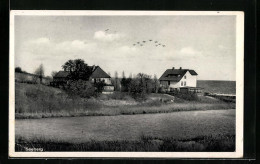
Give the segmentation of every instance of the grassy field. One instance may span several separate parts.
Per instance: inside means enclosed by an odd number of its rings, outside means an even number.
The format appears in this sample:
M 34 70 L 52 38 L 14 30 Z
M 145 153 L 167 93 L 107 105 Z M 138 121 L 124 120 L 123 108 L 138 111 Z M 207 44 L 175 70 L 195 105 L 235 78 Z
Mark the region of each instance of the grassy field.
M 197 87 L 205 88 L 202 90 L 205 92 L 219 93 L 224 94 L 235 94 L 236 92 L 236 82 L 234 81 L 225 81 L 203 80 L 198 80 L 197 83 Z
M 22 137 L 27 140 L 33 140 L 38 137 L 42 140 L 50 140 L 59 142 L 62 141 L 66 142 L 83 143 L 87 142 L 91 140 L 104 141 L 129 140 L 138 140 L 142 136 L 149 136 L 155 138 L 164 138 L 185 139 L 194 138 L 198 136 L 211 136 L 215 137 L 220 134 L 225 135 L 235 135 L 235 112 L 234 108 L 229 110 L 216 110 L 194 111 L 190 111 L 169 113 L 151 114 L 129 115 L 106 116 L 70 117 L 36 119 L 24 119 L 16 120 L 15 131 L 15 137 Z
M 202 101 L 187 101 L 175 98 L 174 102 L 170 101 L 174 98 L 168 95 L 158 94 L 150 94 L 145 102 L 137 102 L 129 96 L 127 95 L 115 93 L 111 95 L 103 95 L 98 98 L 85 99 L 78 97 L 73 96 L 69 96 L 66 92 L 57 88 L 50 87 L 43 85 L 37 84 L 15 83 L 15 113 L 17 119 L 22 118 L 44 118 L 48 117 L 85 116 L 98 116 L 125 115 L 153 113 L 166 113 L 178 111 L 203 110 L 214 109 L 235 109 L 235 103 L 227 103 L 214 99 L 208 98 L 203 96 L 199 99 Z
M 140 136 L 140 139 L 132 141 L 126 140 L 104 141 L 100 141 L 92 140 L 84 143 L 80 143 L 60 142 L 49 140 L 36 139 L 32 140 L 26 140 L 20 137 L 16 138 L 15 151 L 33 151 L 37 150 L 46 151 L 104 151 L 114 151 L 118 152 L 123 151 L 132 152 L 130 151 L 141 152 L 202 152 L 230 152 L 235 151 L 235 135 L 220 135 L 218 136 L 199 136 L 194 138 L 186 139 L 182 139 L 166 138 L 162 138 L 147 136 Z

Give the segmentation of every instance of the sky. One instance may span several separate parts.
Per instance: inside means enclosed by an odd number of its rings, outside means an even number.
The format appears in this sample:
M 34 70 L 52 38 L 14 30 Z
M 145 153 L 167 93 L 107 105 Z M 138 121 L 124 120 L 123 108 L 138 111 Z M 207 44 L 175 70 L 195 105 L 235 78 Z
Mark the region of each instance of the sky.
M 166 69 L 174 68 L 193 69 L 198 73 L 198 80 L 236 80 L 236 21 L 235 16 L 179 16 L 175 15 L 169 16 L 139 16 L 15 16 L 15 65 L 32 74 L 40 64 L 43 64 L 46 76 L 51 75 L 51 71 L 58 71 L 62 70 L 62 66 L 68 59 L 82 59 L 89 65 L 98 65 L 113 77 L 116 70 L 120 78 L 124 70 L 126 76 L 135 75 L 140 72 L 159 77 L 163 74 Z M 142 46 L 136 43 L 146 41 Z M 162 45 L 156 46 L 155 40 L 156 41 Z

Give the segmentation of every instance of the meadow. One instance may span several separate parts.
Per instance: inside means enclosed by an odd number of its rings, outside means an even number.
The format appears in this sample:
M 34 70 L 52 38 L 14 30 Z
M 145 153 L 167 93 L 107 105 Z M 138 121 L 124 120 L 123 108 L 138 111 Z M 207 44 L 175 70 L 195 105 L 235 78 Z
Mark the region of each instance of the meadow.
M 15 135 L 17 151 L 28 151 L 32 148 L 41 148 L 45 151 L 234 151 L 235 139 L 235 109 L 229 110 L 216 110 L 180 112 L 164 114 L 127 115 L 95 117 L 97 116 L 79 117 L 45 118 L 43 119 L 26 119 L 16 120 Z
M 102 95 L 96 98 L 83 98 L 73 95 L 74 96 L 69 95 L 63 90 L 39 84 L 28 84 L 15 82 L 15 116 L 17 119 L 30 118 L 62 117 L 89 116 L 101 116 L 126 115 L 156 113 L 167 113 L 179 111 L 205 110 L 214 109 L 235 109 L 235 103 L 226 103 L 218 100 L 203 96 L 200 97 L 200 101 L 188 101 L 163 94 L 150 94 L 145 101 L 140 102 L 135 100 L 125 93 L 116 92 L 110 95 Z

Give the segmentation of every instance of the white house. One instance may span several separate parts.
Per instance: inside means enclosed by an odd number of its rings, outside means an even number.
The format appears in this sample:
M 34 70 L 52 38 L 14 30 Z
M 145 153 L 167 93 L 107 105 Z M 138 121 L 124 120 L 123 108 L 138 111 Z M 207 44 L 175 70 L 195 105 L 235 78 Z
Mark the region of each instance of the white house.
M 177 89 L 179 90 L 182 88 L 193 88 L 193 89 L 197 87 L 197 75 L 198 75 L 194 70 L 184 69 L 183 70 L 181 66 L 179 69 L 175 69 L 174 67 L 171 69 L 167 69 L 159 79 L 160 83 L 160 86 L 168 91 Z

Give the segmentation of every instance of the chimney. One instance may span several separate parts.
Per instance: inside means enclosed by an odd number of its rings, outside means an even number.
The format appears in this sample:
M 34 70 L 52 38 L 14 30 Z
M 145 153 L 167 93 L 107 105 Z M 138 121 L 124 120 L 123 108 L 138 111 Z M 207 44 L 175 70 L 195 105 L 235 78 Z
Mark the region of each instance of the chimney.
M 182 70 L 182 67 L 180 67 L 180 70 Z
M 176 67 L 172 67 L 172 70 L 176 69 L 174 68 Z

